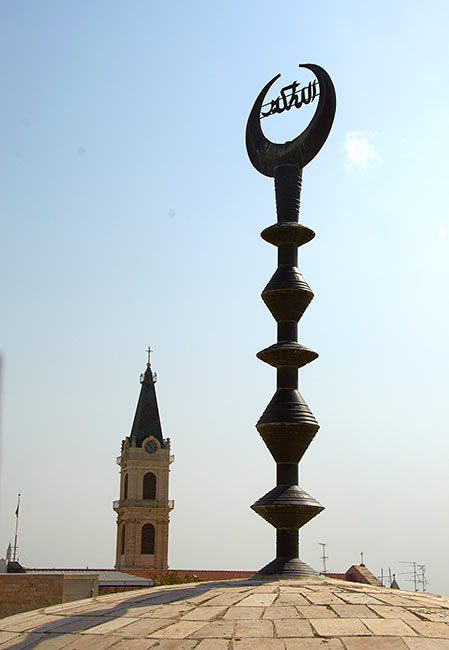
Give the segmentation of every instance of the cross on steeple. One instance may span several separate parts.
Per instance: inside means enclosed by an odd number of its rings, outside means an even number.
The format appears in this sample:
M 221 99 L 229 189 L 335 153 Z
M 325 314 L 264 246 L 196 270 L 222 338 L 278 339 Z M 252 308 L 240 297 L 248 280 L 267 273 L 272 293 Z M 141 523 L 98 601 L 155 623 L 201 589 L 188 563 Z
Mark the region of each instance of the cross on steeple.
M 147 364 L 149 366 L 151 365 L 150 356 L 151 352 L 153 351 L 150 347 L 149 345 L 147 350 L 146 350 L 148 355 L 148 359 Z

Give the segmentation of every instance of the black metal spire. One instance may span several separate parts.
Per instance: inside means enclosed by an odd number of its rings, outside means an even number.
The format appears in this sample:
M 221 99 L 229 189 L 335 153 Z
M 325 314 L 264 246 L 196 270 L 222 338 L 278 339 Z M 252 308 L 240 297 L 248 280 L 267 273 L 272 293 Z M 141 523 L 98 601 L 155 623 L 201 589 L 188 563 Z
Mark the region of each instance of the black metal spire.
M 155 388 L 156 376 L 151 369 L 151 365 L 148 361 L 146 370 L 141 376 L 141 388 L 131 432 L 129 437 L 135 439 L 135 445 L 140 448 L 144 440 L 150 436 L 154 436 L 159 442 L 162 448 L 165 447 L 159 413 Z
M 311 64 L 300 66 L 307 68 L 316 75 L 320 91 L 318 107 L 310 124 L 296 139 L 282 144 L 273 143 L 266 138 L 260 127 L 261 111 L 267 92 L 280 75 L 271 80 L 260 93 L 251 111 L 247 126 L 246 139 L 248 154 L 252 163 L 260 173 L 274 178 L 276 199 L 277 223 L 265 229 L 261 234 L 262 238 L 278 248 L 278 267 L 261 294 L 262 298 L 277 323 L 277 342 L 257 354 L 259 359 L 275 367 L 277 371 L 276 392 L 255 426 L 276 462 L 276 486 L 250 507 L 276 528 L 276 558 L 256 573 L 257 578 L 292 578 L 318 574 L 299 558 L 299 529 L 323 510 L 323 506 L 298 485 L 298 464 L 319 429 L 319 425 L 298 389 L 298 369 L 315 359 L 319 355 L 298 342 L 298 323 L 313 298 L 313 293 L 298 269 L 298 247 L 310 241 L 314 236 L 314 231 L 299 223 L 300 196 L 302 183 L 302 169 L 318 153 L 327 137 L 333 121 L 335 110 L 335 93 L 331 79 L 321 67 Z M 288 88 L 294 93 L 299 84 L 295 83 L 282 89 L 281 93 Z M 277 108 L 268 114 L 289 110 L 290 106 L 281 110 Z M 278 108 L 279 100 L 273 100 L 270 105 Z

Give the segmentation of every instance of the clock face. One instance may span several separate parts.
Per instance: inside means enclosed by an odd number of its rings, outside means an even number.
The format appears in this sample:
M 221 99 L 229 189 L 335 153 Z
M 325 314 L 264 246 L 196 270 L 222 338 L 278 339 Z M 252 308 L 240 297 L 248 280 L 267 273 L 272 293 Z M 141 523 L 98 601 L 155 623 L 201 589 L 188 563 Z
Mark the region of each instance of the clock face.
M 158 446 L 155 440 L 150 440 L 145 443 L 144 447 L 147 452 L 151 454 L 155 453 L 157 450 Z

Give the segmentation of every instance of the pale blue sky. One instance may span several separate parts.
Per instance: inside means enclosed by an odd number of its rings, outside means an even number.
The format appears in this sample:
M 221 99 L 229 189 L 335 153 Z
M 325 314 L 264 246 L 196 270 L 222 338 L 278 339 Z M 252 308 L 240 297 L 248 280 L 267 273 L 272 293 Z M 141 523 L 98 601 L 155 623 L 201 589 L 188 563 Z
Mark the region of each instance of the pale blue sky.
M 16 494 L 23 490 L 20 548 L 24 562 L 36 566 L 113 566 L 116 520 L 110 503 L 118 496 L 118 470 L 114 461 L 131 426 L 147 344 L 151 343 L 164 435 L 171 437 L 176 460 L 171 473 L 171 496 L 176 502 L 171 524 L 170 565 L 179 568 L 259 568 L 274 556 L 274 530 L 248 508 L 275 484 L 275 464 L 253 426 L 275 390 L 274 370 L 255 359 L 255 352 L 275 342 L 275 323 L 258 295 L 276 268 L 275 249 L 261 240 L 258 232 L 275 221 L 273 183 L 255 171 L 245 154 L 244 135 L 247 117 L 258 91 L 279 71 L 287 83 L 296 78 L 298 62 L 316 62 L 328 70 L 337 90 L 337 116 L 326 146 L 304 171 L 301 221 L 316 231 L 316 239 L 301 250 L 300 268 L 316 296 L 301 322 L 301 342 L 319 351 L 320 358 L 301 372 L 301 390 L 322 427 L 301 463 L 301 485 L 327 508 L 302 531 L 302 556 L 320 569 L 320 542 L 328 542 L 329 569 L 343 572 L 364 553 L 369 569 L 403 571 L 402 559 L 426 564 L 430 590 L 449 594 L 448 540 L 449 220 L 447 204 L 448 6 L 447 2 L 266 2 L 38 1 L 5 1 L 0 5 L 1 41 L 1 265 L 3 386 L 0 550 L 13 537 Z M 288 124 L 294 138 L 296 117 L 291 111 Z

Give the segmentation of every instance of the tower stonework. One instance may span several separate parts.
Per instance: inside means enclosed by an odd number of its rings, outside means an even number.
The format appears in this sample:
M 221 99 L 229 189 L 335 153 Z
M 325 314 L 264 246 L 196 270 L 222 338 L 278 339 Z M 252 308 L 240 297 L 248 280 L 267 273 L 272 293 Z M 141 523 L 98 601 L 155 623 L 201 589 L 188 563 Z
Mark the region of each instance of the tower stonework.
M 170 453 L 170 439 L 163 438 L 155 389 L 156 376 L 148 362 L 146 370 L 141 376 L 141 389 L 131 432 L 122 442 L 120 455 L 117 459 L 121 474 L 120 481 L 120 498 L 112 504 L 117 516 L 116 569 L 134 569 L 141 568 L 164 569 L 168 568 L 168 542 L 169 514 L 175 503 L 169 499 L 169 470 L 174 458 Z

